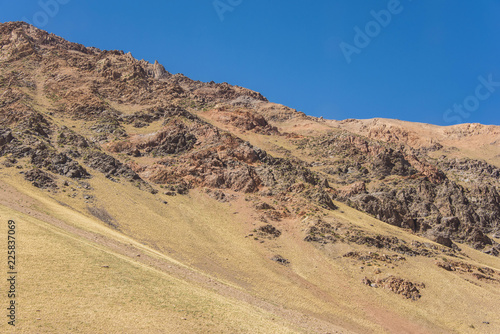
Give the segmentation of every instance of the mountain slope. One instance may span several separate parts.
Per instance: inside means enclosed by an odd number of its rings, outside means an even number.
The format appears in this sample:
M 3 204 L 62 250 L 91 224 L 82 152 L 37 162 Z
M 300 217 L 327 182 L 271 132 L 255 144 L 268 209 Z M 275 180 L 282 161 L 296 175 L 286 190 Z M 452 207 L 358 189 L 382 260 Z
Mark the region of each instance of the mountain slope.
M 178 274 L 154 269 L 146 260 L 136 261 L 132 256 L 153 257 L 152 251 L 142 246 L 134 247 L 124 242 L 120 244 L 90 231 L 78 230 L 52 217 L 30 210 L 29 215 L 0 205 L 0 217 L 14 219 L 21 234 L 22 246 L 20 250 L 20 288 L 18 302 L 20 306 L 20 318 L 17 325 L 21 332 L 53 333 L 62 332 L 106 333 L 112 328 L 115 332 L 182 333 L 203 332 L 227 332 L 242 331 L 267 333 L 271 332 L 284 333 L 300 332 L 284 325 L 285 321 L 272 313 L 239 301 L 231 296 L 224 296 L 198 283 L 180 279 Z M 34 204 L 33 200 L 3 185 L 2 190 L 25 205 Z M 71 211 L 72 221 L 85 220 L 82 224 L 89 225 L 88 218 L 80 217 Z M 48 221 L 33 218 L 36 214 L 44 216 Z
M 0 25 L 0 151 L 1 219 L 19 219 L 25 259 L 23 271 L 34 279 L 20 294 L 27 311 L 19 314 L 19 332 L 91 332 L 112 326 L 120 332 L 298 332 L 317 333 L 332 332 L 387 333 L 497 332 L 500 268 L 498 240 L 500 209 L 497 193 L 498 175 L 493 155 L 497 147 L 493 141 L 484 162 L 467 155 L 467 147 L 445 141 L 444 129 L 414 125 L 412 135 L 404 124 L 395 129 L 381 123 L 393 121 L 329 121 L 312 117 L 266 100 L 260 93 L 227 84 L 204 83 L 167 72 L 162 65 L 139 61 L 120 51 L 103 51 L 74 44 L 23 23 L 7 23 Z M 62 288 L 38 290 L 36 284 L 60 262 L 59 275 L 46 281 Z M 496 127 L 476 127 L 463 135 L 486 140 L 496 133 Z M 105 307 L 98 324 L 81 315 L 83 308 L 94 315 Z M 37 310 L 54 303 L 58 306 L 38 317 Z M 143 318 L 132 315 L 135 300 Z M 427 132 L 437 135 L 427 146 Z M 436 155 L 445 149 L 453 153 L 446 157 Z M 93 273 L 107 284 L 92 282 Z M 64 320 L 56 315 L 64 310 Z

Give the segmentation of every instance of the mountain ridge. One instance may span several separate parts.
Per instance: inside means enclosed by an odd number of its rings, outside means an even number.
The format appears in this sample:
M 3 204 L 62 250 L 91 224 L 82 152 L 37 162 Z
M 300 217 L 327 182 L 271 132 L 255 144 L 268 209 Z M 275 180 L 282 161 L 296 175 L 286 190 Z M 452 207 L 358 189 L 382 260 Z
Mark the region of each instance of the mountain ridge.
M 498 127 L 471 124 L 443 127 L 381 119 L 336 121 L 317 118 L 269 101 L 258 92 L 225 83 L 203 83 L 167 71 L 161 64 L 137 60 L 121 51 L 104 51 L 72 43 L 21 22 L 0 24 L 0 163 L 1 187 L 17 198 L 37 199 L 25 208 L 5 198 L 0 201 L 3 216 L 16 211 L 26 228 L 30 228 L 30 216 L 71 234 L 74 228 L 92 231 L 95 240 L 106 239 L 101 248 L 126 239 L 142 251 L 121 253 L 133 264 L 154 253 L 157 259 L 141 263 L 193 284 L 187 277 L 201 273 L 223 287 L 234 288 L 229 300 L 242 312 L 251 305 L 249 314 L 266 313 L 260 327 L 279 319 L 281 332 L 473 332 L 471 324 L 493 334 L 500 324 L 493 322 L 500 281 L 500 219 Z M 250 332 L 251 324 L 209 320 L 210 311 L 196 304 L 194 313 L 182 317 L 196 322 L 199 333 L 205 324 L 215 331 L 230 332 L 243 325 Z M 39 214 L 45 210 L 65 223 L 64 228 L 47 217 Z M 458 305 L 471 301 L 475 308 L 467 315 Z M 187 269 L 183 274 L 168 269 L 174 262 Z M 177 330 L 189 333 L 190 325 L 175 324 Z M 93 285 L 72 278 L 78 287 L 89 288 Z M 30 318 L 26 323 L 32 331 L 37 322 Z M 30 313 L 41 306 L 32 301 Z M 64 323 L 71 327 L 72 314 Z M 121 266 L 120 256 L 112 264 Z M 124 304 L 118 295 L 112 300 Z M 279 305 L 289 312 L 268 305 Z M 91 331 L 82 325 L 80 332 Z M 159 312 L 154 304 L 150 312 Z

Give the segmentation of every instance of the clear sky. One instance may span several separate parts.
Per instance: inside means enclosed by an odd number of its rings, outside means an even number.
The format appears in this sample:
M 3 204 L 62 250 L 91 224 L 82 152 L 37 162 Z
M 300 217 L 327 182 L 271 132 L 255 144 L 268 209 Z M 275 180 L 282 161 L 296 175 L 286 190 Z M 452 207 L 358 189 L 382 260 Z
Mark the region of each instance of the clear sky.
M 334 119 L 383 117 L 445 125 L 467 122 L 477 122 L 485 124 L 500 124 L 500 0 L 323 0 L 310 1 L 286 0 L 173 0 L 152 1 L 41 0 L 0 0 L 0 22 L 24 20 L 74 42 L 103 49 L 118 49 L 132 52 L 134 57 L 151 61 L 158 60 L 171 73 L 182 73 L 196 80 L 226 82 L 259 91 L 271 101 L 284 104 L 310 115 Z

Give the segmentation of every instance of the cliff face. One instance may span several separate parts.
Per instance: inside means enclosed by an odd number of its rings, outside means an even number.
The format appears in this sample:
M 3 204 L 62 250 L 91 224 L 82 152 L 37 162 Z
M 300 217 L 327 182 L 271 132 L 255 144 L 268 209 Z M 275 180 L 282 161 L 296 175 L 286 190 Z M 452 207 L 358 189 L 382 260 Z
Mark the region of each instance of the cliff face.
M 379 219 L 393 225 L 406 228 L 435 240 L 445 240 L 446 245 L 451 245 L 451 240 L 468 243 L 477 249 L 483 249 L 489 254 L 498 255 L 499 248 L 497 243 L 486 235 L 498 233 L 499 227 L 500 209 L 497 190 L 500 170 L 496 167 L 485 162 L 464 158 L 449 158 L 444 156 L 434 159 L 421 150 L 416 150 L 406 145 L 381 142 L 344 133 L 338 135 L 327 135 L 323 137 L 303 140 L 298 146 L 302 150 L 320 158 L 321 171 L 331 176 L 331 181 L 342 185 L 336 199 L 346 202 L 357 209 L 373 215 Z

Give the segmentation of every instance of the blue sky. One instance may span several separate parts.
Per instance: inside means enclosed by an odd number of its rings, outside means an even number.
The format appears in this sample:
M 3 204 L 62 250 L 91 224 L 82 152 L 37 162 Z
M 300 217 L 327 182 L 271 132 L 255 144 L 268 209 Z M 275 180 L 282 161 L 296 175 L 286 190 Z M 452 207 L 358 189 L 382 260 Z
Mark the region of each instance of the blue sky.
M 323 1 L 273 0 L 165 0 L 161 1 L 27 0 L 0 0 L 0 21 L 25 20 L 71 41 L 104 49 L 118 49 L 130 52 L 138 59 L 157 60 L 171 73 L 182 73 L 196 80 L 226 82 L 259 91 L 271 101 L 284 104 L 310 115 L 334 119 L 383 117 L 445 125 L 467 122 L 476 122 L 500 125 L 500 1 L 496 0 L 337 0 Z

